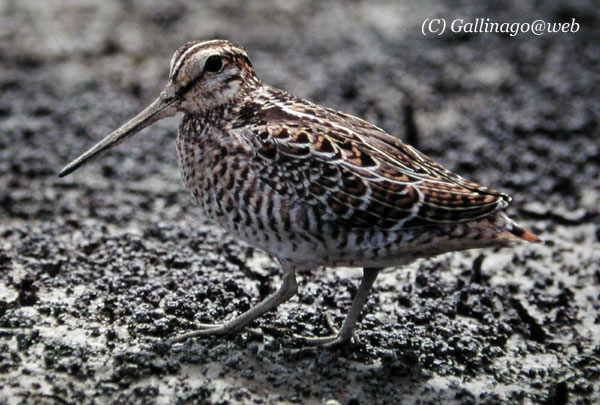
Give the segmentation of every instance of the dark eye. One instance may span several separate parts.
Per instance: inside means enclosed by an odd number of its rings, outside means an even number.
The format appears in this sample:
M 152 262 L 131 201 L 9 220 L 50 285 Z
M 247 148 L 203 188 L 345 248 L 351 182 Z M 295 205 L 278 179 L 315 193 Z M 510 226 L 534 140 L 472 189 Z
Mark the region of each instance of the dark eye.
M 221 69 L 223 65 L 221 57 L 218 55 L 213 55 L 209 57 L 208 57 L 205 63 L 204 70 L 207 72 L 217 72 Z

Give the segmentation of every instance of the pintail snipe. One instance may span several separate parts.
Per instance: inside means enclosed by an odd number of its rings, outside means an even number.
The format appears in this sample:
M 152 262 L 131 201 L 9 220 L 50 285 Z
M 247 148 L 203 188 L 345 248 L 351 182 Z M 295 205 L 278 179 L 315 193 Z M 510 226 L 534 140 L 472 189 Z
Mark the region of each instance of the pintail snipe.
M 58 176 L 66 176 L 100 153 L 118 144 L 156 121 L 183 112 L 177 143 L 179 164 L 185 185 L 206 216 L 237 237 L 277 258 L 283 270 L 283 283 L 276 292 L 246 312 L 222 324 L 199 326 L 199 330 L 181 335 L 174 342 L 205 334 L 224 334 L 240 331 L 254 320 L 293 296 L 297 290 L 295 271 L 300 268 L 343 266 L 363 267 L 364 275 L 341 329 L 330 336 L 304 339 L 311 344 L 337 344 L 350 339 L 363 305 L 380 269 L 384 267 L 405 265 L 418 259 L 464 249 L 508 246 L 518 241 L 540 242 L 536 236 L 518 226 L 502 212 L 512 199 L 507 194 L 478 185 L 444 168 L 413 148 L 366 121 L 307 101 L 262 83 L 257 76 L 245 50 L 229 41 L 216 40 L 204 42 L 190 42 L 179 48 L 172 57 L 168 84 L 157 99 L 138 115 L 94 146 L 63 169 Z

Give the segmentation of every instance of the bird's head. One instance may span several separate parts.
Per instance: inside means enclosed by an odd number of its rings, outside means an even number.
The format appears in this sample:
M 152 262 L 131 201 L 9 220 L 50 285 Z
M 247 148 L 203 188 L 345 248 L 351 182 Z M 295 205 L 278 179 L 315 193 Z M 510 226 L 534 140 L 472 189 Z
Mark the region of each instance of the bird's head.
M 203 114 L 216 107 L 230 105 L 241 99 L 250 91 L 260 85 L 246 51 L 241 47 L 226 40 L 214 40 L 204 42 L 192 41 L 179 48 L 175 53 L 171 61 L 169 79 L 167 85 L 158 98 L 140 113 L 116 130 L 69 164 L 59 174 L 59 178 L 68 175 L 94 157 L 107 150 L 161 119 L 183 112 L 187 114 Z
M 176 100 L 178 109 L 187 113 L 201 113 L 216 106 L 231 104 L 243 96 L 259 84 L 258 80 L 247 54 L 243 48 L 230 42 L 221 40 L 202 42 L 191 41 L 178 49 L 171 60 L 169 82 L 163 93 L 163 97 Z

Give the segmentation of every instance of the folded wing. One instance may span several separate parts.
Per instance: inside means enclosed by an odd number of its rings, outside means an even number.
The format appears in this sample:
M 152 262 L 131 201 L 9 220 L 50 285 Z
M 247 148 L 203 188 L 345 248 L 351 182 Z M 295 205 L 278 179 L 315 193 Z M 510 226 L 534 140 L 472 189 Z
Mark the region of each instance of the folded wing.
M 508 195 L 467 180 L 437 164 L 420 152 L 380 129 L 355 117 L 303 102 L 298 105 L 276 106 L 265 111 L 261 117 L 255 117 L 256 128 L 251 137 L 257 151 L 253 167 L 260 177 L 278 191 L 302 203 L 314 205 L 323 220 L 332 220 L 355 229 L 375 229 L 389 230 L 475 220 L 507 206 L 511 199 Z

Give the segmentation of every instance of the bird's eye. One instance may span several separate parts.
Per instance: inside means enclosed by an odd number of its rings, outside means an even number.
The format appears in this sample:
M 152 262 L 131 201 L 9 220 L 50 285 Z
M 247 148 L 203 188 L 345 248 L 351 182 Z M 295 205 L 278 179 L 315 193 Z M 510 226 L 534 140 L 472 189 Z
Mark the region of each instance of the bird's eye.
M 213 72 L 213 73 L 217 72 L 222 68 L 223 64 L 221 57 L 218 55 L 213 55 L 209 57 L 208 57 L 205 63 L 204 70 L 207 72 Z

